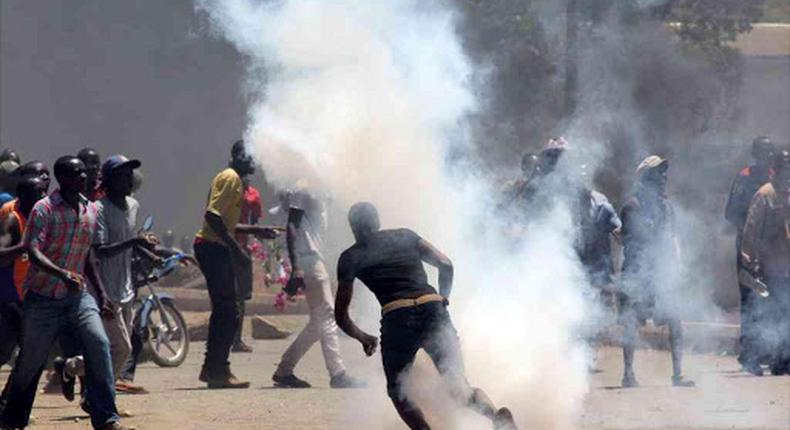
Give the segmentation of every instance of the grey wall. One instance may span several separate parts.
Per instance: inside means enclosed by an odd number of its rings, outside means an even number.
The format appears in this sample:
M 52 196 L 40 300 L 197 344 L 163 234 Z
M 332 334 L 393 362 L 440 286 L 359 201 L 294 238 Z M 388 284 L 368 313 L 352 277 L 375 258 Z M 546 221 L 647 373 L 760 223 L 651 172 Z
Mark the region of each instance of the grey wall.
M 86 145 L 95 147 L 103 156 L 119 152 L 142 159 L 145 182 L 140 194 L 144 212 L 157 216 L 159 230 L 170 228 L 181 234 L 192 234 L 200 219 L 210 177 L 227 163 L 230 143 L 242 134 L 245 121 L 244 101 L 239 92 L 244 66 L 233 48 L 205 35 L 204 26 L 194 14 L 189 0 L 116 0 L 94 1 L 66 0 L 3 0 L 0 5 L 0 146 L 16 148 L 24 160 L 40 159 L 51 163 L 58 156 L 75 152 Z

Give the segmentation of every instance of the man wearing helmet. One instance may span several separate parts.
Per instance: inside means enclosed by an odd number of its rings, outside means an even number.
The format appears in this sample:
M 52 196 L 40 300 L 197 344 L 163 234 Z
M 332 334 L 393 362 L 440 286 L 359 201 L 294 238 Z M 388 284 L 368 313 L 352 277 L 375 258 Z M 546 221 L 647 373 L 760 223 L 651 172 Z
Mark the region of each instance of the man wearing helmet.
M 789 313 L 790 307 L 790 146 L 779 151 L 776 160 L 776 171 L 771 181 L 762 186 L 757 192 L 752 200 L 744 226 L 741 253 L 743 264 L 755 278 L 761 279 L 768 287 L 769 296 L 764 299 L 764 316 L 758 324 L 758 333 L 768 350 L 772 375 L 782 375 L 790 373 L 790 321 Z

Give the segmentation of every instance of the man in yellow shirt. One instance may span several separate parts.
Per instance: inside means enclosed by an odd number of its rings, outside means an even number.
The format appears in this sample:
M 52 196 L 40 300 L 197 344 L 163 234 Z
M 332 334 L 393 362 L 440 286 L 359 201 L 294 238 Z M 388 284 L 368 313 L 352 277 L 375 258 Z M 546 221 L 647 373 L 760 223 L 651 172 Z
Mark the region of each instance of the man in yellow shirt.
M 250 234 L 261 238 L 272 239 L 279 233 L 276 229 L 265 226 L 239 224 L 243 195 L 243 177 L 254 173 L 254 163 L 250 154 L 246 151 L 244 142 L 240 140 L 234 143 L 231 152 L 231 160 L 228 168 L 222 171 L 213 179 L 210 190 L 202 228 L 198 231 L 194 245 L 194 252 L 206 281 L 212 306 L 204 362 L 199 379 L 207 383 L 209 388 L 249 388 L 249 382 L 240 381 L 231 373 L 228 358 L 235 334 L 241 321 L 237 297 L 237 276 L 233 268 L 244 267 L 249 268 L 251 264 L 250 256 L 234 237 L 236 233 Z

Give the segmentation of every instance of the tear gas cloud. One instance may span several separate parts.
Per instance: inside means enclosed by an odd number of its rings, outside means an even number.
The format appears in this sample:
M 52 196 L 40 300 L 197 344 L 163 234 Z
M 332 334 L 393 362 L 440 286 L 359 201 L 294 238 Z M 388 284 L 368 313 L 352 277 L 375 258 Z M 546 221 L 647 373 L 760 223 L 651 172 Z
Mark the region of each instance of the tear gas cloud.
M 274 185 L 290 186 L 299 178 L 307 178 L 315 192 L 329 194 L 341 214 L 356 200 L 370 200 L 379 207 L 384 227 L 410 227 L 450 255 L 457 267 L 452 313 L 461 335 L 470 382 L 487 391 L 497 404 L 508 404 L 524 428 L 572 428 L 587 389 L 585 353 L 572 335 L 583 314 L 581 271 L 572 248 L 573 233 L 568 206 L 558 205 L 546 214 L 524 240 L 530 247 L 505 246 L 498 238 L 493 221 L 493 185 L 479 179 L 482 173 L 474 162 L 448 163 L 448 154 L 465 151 L 470 145 L 464 119 L 478 107 L 470 83 L 475 71 L 463 51 L 454 27 L 457 17 L 451 8 L 437 4 L 430 6 L 413 1 L 381 2 L 258 2 L 237 0 L 221 2 L 197 1 L 197 8 L 209 16 L 215 31 L 234 44 L 248 60 L 248 88 L 258 97 L 250 110 L 246 138 Z M 419 365 L 414 372 L 435 378 L 411 378 L 406 391 L 429 402 L 425 414 L 465 429 L 488 428 L 480 420 L 447 406 L 434 392 L 436 376 L 428 366 Z M 371 428 L 400 428 L 389 401 L 382 395 L 379 402 L 366 402 Z M 329 247 L 340 248 L 351 244 L 347 235 L 345 242 L 330 243 Z M 349 416 L 364 421 L 358 410 L 349 407 Z

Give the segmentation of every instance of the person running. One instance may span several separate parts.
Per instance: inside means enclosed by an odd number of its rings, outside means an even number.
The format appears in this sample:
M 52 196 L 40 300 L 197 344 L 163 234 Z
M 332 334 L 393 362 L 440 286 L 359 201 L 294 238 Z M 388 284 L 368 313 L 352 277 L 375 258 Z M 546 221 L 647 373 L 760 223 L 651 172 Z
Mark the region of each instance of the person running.
M 196 235 L 194 246 L 194 252 L 206 281 L 212 308 L 209 324 L 204 362 L 198 379 L 208 384 L 208 388 L 249 388 L 249 382 L 238 380 L 230 369 L 229 354 L 240 320 L 237 295 L 235 266 L 251 266 L 250 256 L 233 236 L 237 233 L 245 233 L 268 239 L 277 237 L 277 230 L 267 226 L 253 226 L 239 223 L 243 197 L 243 177 L 254 173 L 254 161 L 246 150 L 244 142 L 240 140 L 233 144 L 231 151 L 231 160 L 228 168 L 216 175 L 211 184 L 203 225 Z
M 752 200 L 744 227 L 741 251 L 744 266 L 757 278 L 762 280 L 767 285 L 769 297 L 758 299 L 766 301 L 763 306 L 765 315 L 758 324 L 757 330 L 767 348 L 772 375 L 790 375 L 790 146 L 778 152 L 776 163 L 776 172 L 772 180 L 760 188 Z
M 99 273 L 109 299 L 117 310 L 113 318 L 103 320 L 105 331 L 109 339 L 113 370 L 116 382 L 116 391 L 133 394 L 143 394 L 148 392 L 144 388 L 122 380 L 120 376 L 132 349 L 130 334 L 132 327 L 134 292 L 131 269 L 133 247 L 153 249 L 157 242 L 149 235 L 138 235 L 135 231 L 140 205 L 131 195 L 133 171 L 142 165 L 139 160 L 130 160 L 123 155 L 112 155 L 104 163 L 101 170 L 104 197 L 96 203 L 97 209 L 97 229 L 94 244 L 95 253 L 99 259 Z M 55 360 L 54 367 L 57 375 L 64 379 L 63 387 L 73 387 L 72 378 L 84 375 L 84 356 L 75 356 L 67 359 L 59 358 Z M 66 392 L 66 398 L 70 400 L 74 398 L 74 392 Z
M 23 240 L 33 263 L 26 276 L 24 284 L 25 289 L 22 343 L 18 360 L 12 375 L 5 408 L 0 415 L 0 430 L 27 427 L 39 379 L 48 354 L 59 332 L 64 329 L 74 332 L 83 346 L 86 355 L 88 396 L 91 406 L 91 422 L 94 428 L 102 430 L 124 430 L 117 413 L 109 343 L 101 321 L 102 315 L 111 317 L 115 312 L 103 289 L 91 256 L 91 244 L 96 231 L 97 207 L 82 196 L 87 179 L 85 166 L 77 157 L 65 156 L 56 160 L 54 172 L 61 189 L 34 204 Z M 88 276 L 98 293 L 96 299 L 86 291 L 83 275 Z
M 447 309 L 453 281 L 453 267 L 450 259 L 410 229 L 381 230 L 377 210 L 371 203 L 361 202 L 351 206 L 348 218 L 356 243 L 341 254 L 338 263 L 338 289 L 335 306 L 335 317 L 338 325 L 346 334 L 360 342 L 366 355 L 373 355 L 378 345 L 378 339 L 357 327 L 348 313 L 352 297 L 354 280 L 358 278 L 373 292 L 382 307 L 381 350 L 388 394 L 403 421 L 413 430 L 426 430 L 431 429 L 419 407 L 406 396 L 401 387 L 402 374 L 409 370 L 419 349 L 424 349 L 431 359 L 459 402 L 492 420 L 496 429 L 516 429 L 511 412 L 506 408 L 497 409 L 482 390 L 470 386 L 466 379 L 458 336 L 453 326 Z M 423 262 L 439 269 L 439 295 L 429 284 Z
M 350 388 L 365 387 L 364 383 L 348 375 L 340 353 L 337 325 L 333 316 L 333 305 L 330 278 L 324 263 L 322 235 L 326 226 L 326 212 L 322 202 L 310 195 L 303 185 L 299 189 L 292 193 L 286 234 L 288 253 L 293 269 L 290 279 L 286 287 L 290 295 L 295 293 L 295 287 L 303 288 L 309 311 L 309 322 L 284 353 L 272 378 L 276 387 L 289 388 L 308 388 L 312 385 L 292 374 L 299 361 L 316 342 L 320 341 L 326 368 L 330 377 L 330 387 L 335 388 Z
M 681 321 L 670 304 L 667 288 L 663 285 L 673 281 L 667 278 L 668 272 L 676 269 L 678 263 L 677 244 L 674 232 L 674 214 L 672 206 L 666 196 L 667 173 L 670 162 L 654 154 L 642 161 L 636 170 L 637 182 L 636 192 L 626 203 L 621 212 L 624 257 L 622 271 L 622 287 L 618 294 L 619 321 L 624 327 L 622 344 L 624 362 L 623 387 L 635 387 L 639 385 L 634 374 L 633 365 L 638 328 L 651 318 L 656 325 L 668 325 L 673 369 L 672 385 L 682 387 L 692 387 L 696 384 L 682 376 L 683 331 Z
M 754 162 L 741 170 L 733 181 L 725 210 L 725 217 L 736 230 L 735 248 L 736 252 L 736 274 L 743 265 L 741 254 L 742 233 L 747 217 L 749 206 L 756 192 L 765 184 L 769 182 L 774 172 L 772 166 L 776 149 L 772 142 L 766 137 L 758 137 L 753 141 L 751 154 Z M 764 354 L 760 340 L 761 336 L 757 327 L 758 308 L 761 299 L 749 288 L 739 283 L 741 332 L 739 341 L 740 347 L 740 353 L 738 359 L 744 370 L 756 376 L 763 376 L 763 371 L 760 363 Z
M 47 186 L 39 177 L 28 177 L 22 179 L 17 186 L 17 199 L 4 205 L 0 210 L 0 223 L 2 235 L 0 253 L 0 323 L 2 327 L 0 333 L 0 365 L 6 364 L 9 360 L 14 349 L 20 345 L 22 317 L 22 300 L 24 295 L 22 286 L 30 264 L 22 239 L 28 217 L 35 203 L 46 196 Z
M 263 207 L 259 191 L 255 187 L 250 184 L 249 175 L 242 178 L 244 187 L 244 191 L 240 221 L 241 224 L 257 225 L 262 215 Z M 249 353 L 253 352 L 252 347 L 245 343 L 242 338 L 242 334 L 244 325 L 245 307 L 245 303 L 250 297 L 246 297 L 244 294 L 239 297 L 238 305 L 240 310 L 240 322 L 231 351 L 234 352 Z M 241 233 L 236 233 L 236 240 L 241 244 L 243 248 L 249 252 L 249 240 L 248 235 Z

